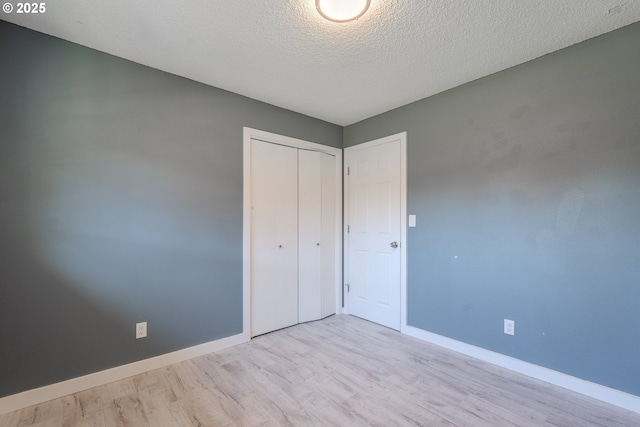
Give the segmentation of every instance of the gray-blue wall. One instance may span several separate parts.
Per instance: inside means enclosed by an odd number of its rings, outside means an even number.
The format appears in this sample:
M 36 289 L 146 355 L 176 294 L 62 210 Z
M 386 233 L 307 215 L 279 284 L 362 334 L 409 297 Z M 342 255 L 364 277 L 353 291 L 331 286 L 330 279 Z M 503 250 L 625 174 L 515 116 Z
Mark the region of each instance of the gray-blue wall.
M 403 131 L 408 131 L 408 213 L 417 215 L 417 228 L 408 229 L 408 321 L 410 325 L 640 396 L 640 24 L 636 24 L 345 128 L 345 147 Z M 515 319 L 515 337 L 503 334 L 503 318 Z
M 10 394 L 239 333 L 242 313 L 242 126 L 247 126 L 339 147 L 348 146 L 406 130 L 408 134 L 408 211 L 418 215 L 418 227 L 409 229 L 409 323 L 414 326 L 625 391 L 640 395 L 640 110 L 640 24 L 636 24 L 489 77 L 345 128 L 333 125 L 122 60 L 0 21 L 0 397 Z M 149 338 L 135 341 L 133 324 L 149 321 Z M 516 336 L 502 334 L 502 318 L 516 320 Z
M 0 21 L 0 397 L 239 333 L 242 327 L 242 127 L 246 126 L 339 147 L 343 128 L 142 66 Z M 134 340 L 134 324 L 139 321 L 148 321 L 149 338 Z

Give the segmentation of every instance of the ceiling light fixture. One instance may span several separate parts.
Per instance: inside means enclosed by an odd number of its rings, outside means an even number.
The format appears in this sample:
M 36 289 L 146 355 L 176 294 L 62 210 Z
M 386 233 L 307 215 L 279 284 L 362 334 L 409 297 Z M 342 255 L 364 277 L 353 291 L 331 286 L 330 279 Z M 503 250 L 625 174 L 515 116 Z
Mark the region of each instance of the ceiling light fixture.
M 360 18 L 368 9 L 370 4 L 370 0 L 316 0 L 316 7 L 320 15 L 329 20 L 336 22 L 347 22 Z

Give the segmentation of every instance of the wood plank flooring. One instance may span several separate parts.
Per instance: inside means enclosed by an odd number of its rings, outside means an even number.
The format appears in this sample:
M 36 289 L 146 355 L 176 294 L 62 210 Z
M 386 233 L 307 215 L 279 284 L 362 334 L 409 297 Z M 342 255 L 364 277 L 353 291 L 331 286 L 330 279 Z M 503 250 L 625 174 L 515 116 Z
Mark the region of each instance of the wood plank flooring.
M 309 425 L 356 426 L 640 426 L 640 415 L 494 366 L 400 334 L 396 332 L 351 316 L 333 316 L 321 321 L 303 324 L 258 337 L 245 344 L 11 413 L 0 416 L 0 426 L 109 426 L 305 426 Z

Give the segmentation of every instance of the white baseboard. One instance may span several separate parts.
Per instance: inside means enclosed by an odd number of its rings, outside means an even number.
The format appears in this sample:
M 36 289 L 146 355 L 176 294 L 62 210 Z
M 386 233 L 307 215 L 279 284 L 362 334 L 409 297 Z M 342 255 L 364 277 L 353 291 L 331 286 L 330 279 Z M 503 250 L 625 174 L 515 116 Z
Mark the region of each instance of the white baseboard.
M 88 389 L 157 369 L 176 363 L 234 346 L 250 340 L 249 334 L 242 333 L 236 335 L 184 349 L 124 365 L 61 382 L 39 388 L 0 398 L 0 415 Z
M 602 401 L 640 414 L 640 397 L 562 373 L 501 354 L 436 334 L 411 326 L 403 326 L 402 333 L 413 337 L 478 359 L 546 382 Z

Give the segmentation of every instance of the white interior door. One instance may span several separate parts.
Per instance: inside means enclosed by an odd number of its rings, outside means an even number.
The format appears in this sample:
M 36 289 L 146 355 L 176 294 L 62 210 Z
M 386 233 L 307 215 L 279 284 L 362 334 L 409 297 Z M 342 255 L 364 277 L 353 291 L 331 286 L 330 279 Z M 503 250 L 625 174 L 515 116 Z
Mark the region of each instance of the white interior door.
M 251 337 L 299 323 L 298 322 L 298 185 L 297 179 L 298 169 L 298 149 L 251 139 L 251 301 Z
M 336 217 L 336 174 L 337 160 L 335 156 L 326 153 L 322 153 L 322 162 L 321 166 L 322 170 L 322 194 L 321 207 L 322 211 L 321 228 L 321 281 L 322 294 L 321 305 L 321 318 L 326 317 L 336 312 L 336 271 L 339 271 L 336 267 L 336 230 L 338 226 L 338 221 Z
M 332 155 L 315 151 L 299 150 L 299 174 L 298 178 L 299 188 L 298 202 L 299 210 L 298 224 L 299 236 L 299 322 L 304 322 L 321 319 L 335 313 L 336 302 L 335 297 L 336 247 L 336 158 Z
M 321 256 L 322 222 L 322 153 L 313 151 L 298 150 L 299 167 L 298 183 L 299 187 L 298 199 L 299 231 L 299 267 L 298 298 L 299 322 L 305 322 L 322 318 L 321 311 L 322 291 L 321 287 L 322 261 Z
M 349 313 L 400 331 L 401 321 L 401 230 L 401 139 L 394 139 L 383 143 L 351 147 L 345 150 L 346 165 L 348 169 L 347 182 L 348 189 L 347 210 L 348 239 L 347 294 Z

